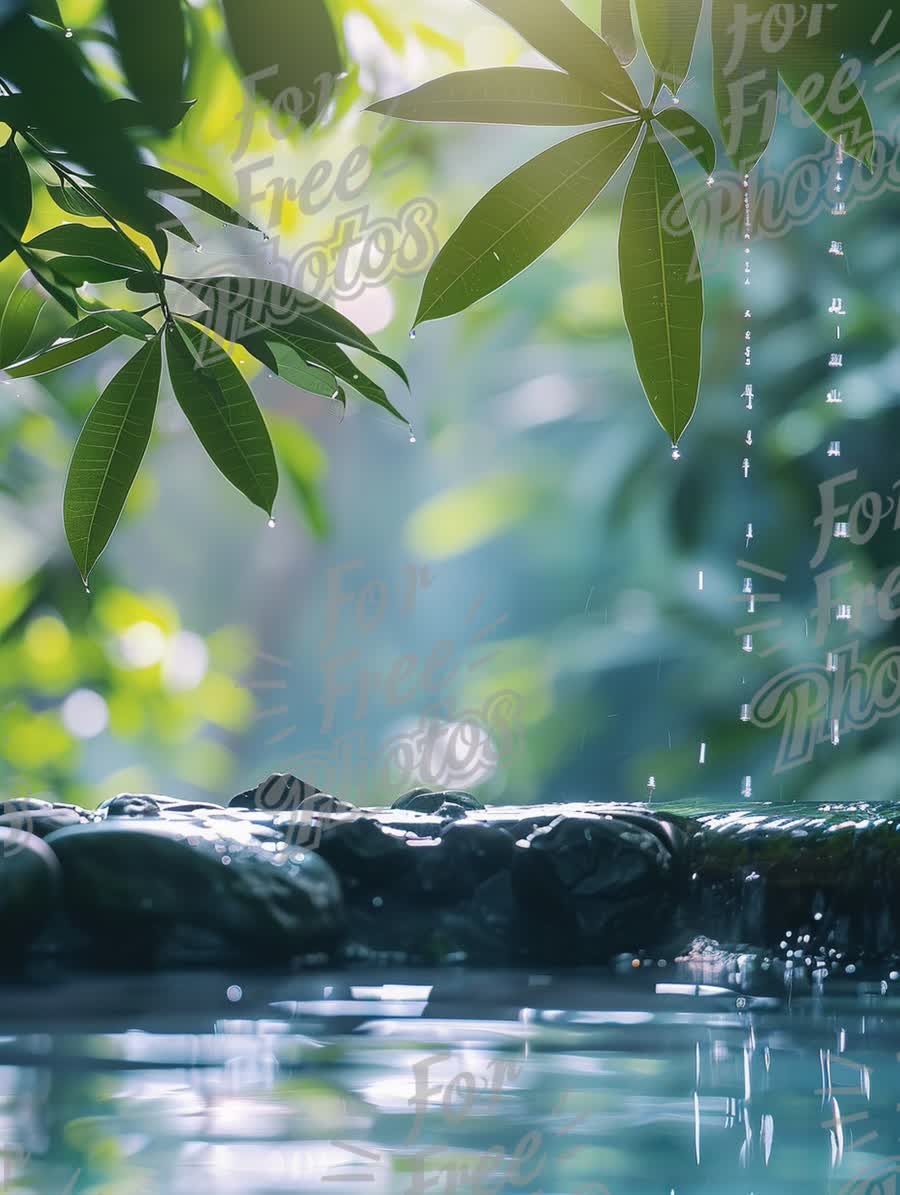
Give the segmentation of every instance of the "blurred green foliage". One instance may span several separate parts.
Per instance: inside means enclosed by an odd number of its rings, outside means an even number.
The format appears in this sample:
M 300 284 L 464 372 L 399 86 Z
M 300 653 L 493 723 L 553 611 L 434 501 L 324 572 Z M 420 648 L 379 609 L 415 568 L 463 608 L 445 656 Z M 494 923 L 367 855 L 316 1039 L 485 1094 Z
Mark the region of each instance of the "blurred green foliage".
M 809 223 L 755 242 L 753 376 L 758 396 L 752 474 L 743 479 L 742 269 L 737 246 L 719 255 L 711 238 L 699 237 L 707 262 L 707 313 L 700 409 L 674 463 L 641 394 L 623 322 L 614 251 L 621 186 L 618 182 L 533 269 L 458 318 L 426 327 L 409 343 L 423 272 L 384 278 L 337 304 L 410 368 L 417 444 L 377 409 L 350 410 L 342 423 L 320 401 L 259 375 L 260 394 L 295 474 L 273 533 L 232 494 L 218 492 L 171 401 L 164 404 L 146 469 L 126 509 L 126 526 L 93 578 L 90 599 L 65 554 L 58 511 L 66 460 L 85 412 L 122 359 L 117 348 L 60 374 L 8 384 L 0 410 L 2 558 L 0 562 L 0 785 L 11 795 L 47 791 L 92 805 L 115 790 L 164 789 L 228 796 L 268 772 L 323 761 L 307 778 L 337 788 L 341 744 L 367 759 L 411 717 L 477 708 L 503 689 L 521 696 L 522 735 L 481 791 L 491 800 L 644 796 L 652 774 L 658 803 L 681 798 L 737 803 L 743 775 L 753 774 L 755 797 L 893 797 L 896 720 L 819 747 L 809 765 L 774 776 L 777 734 L 739 722 L 738 707 L 774 672 L 823 658 L 812 624 L 818 487 L 827 476 L 859 466 L 852 493 L 891 493 L 900 423 L 896 345 L 900 305 L 896 194 L 889 188 L 858 202 L 844 222 L 845 260 L 830 258 L 824 206 Z M 534 62 L 517 37 L 467 0 L 427 0 L 412 13 L 401 0 L 345 0 L 332 6 L 352 64 L 326 117 L 310 131 L 272 130 L 270 110 L 260 102 L 247 140 L 239 73 L 225 50 L 218 5 L 192 6 L 199 45 L 187 91 L 200 99 L 181 127 L 159 147 L 160 161 L 235 203 L 245 187 L 260 196 L 249 215 L 268 226 L 273 201 L 322 161 L 337 169 L 358 146 L 365 150 L 364 187 L 311 211 L 286 198 L 277 211 L 277 255 L 285 258 L 333 238 L 336 220 L 363 207 L 371 218 L 393 216 L 415 197 L 434 200 L 441 243 L 479 194 L 550 139 L 536 131 L 405 127 L 361 111 L 365 104 L 456 68 Z M 782 625 L 760 635 L 752 658 L 739 651 L 745 524 L 755 525 L 751 559 L 786 576 L 776 610 Z M 452 661 L 438 706 L 418 689 L 398 706 L 382 680 L 402 655 L 423 659 L 445 642 Z M 801 119 L 781 121 L 761 167 L 763 179 L 823 150 L 823 135 Z M 835 545 L 827 563 L 853 562 L 856 583 L 882 576 L 900 557 L 889 520 L 866 546 Z M 368 629 L 331 595 L 333 570 L 360 561 L 345 590 L 357 595 L 373 579 L 391 593 L 384 616 Z M 825 308 L 836 293 L 846 300 L 844 406 L 825 405 L 831 330 Z M 707 30 L 681 94 L 709 127 L 714 127 Z M 266 252 L 211 219 L 201 242 L 205 265 Z M 323 731 L 323 695 L 333 659 L 358 651 L 333 727 Z M 868 613 L 852 630 L 866 659 L 894 640 L 894 626 Z M 896 83 L 868 96 L 877 129 L 895 141 Z M 80 37 L 99 12 L 92 0 L 61 0 L 63 15 Z M 84 689 L 105 701 L 109 725 L 88 739 L 70 729 L 98 726 L 97 704 L 65 704 Z M 433 570 L 412 611 L 402 599 L 409 568 Z M 372 772 L 355 795 L 381 801 L 394 795 Z M 0 265 L 0 303 L 17 280 L 14 267 Z M 29 231 L 47 228 L 56 218 L 38 203 Z M 830 438 L 843 442 L 839 462 L 824 456 Z M 587 4 L 572 5 L 597 27 L 599 15 Z M 689 163 L 679 171 L 688 190 L 696 172 Z M 197 264 L 188 245 L 172 256 Z

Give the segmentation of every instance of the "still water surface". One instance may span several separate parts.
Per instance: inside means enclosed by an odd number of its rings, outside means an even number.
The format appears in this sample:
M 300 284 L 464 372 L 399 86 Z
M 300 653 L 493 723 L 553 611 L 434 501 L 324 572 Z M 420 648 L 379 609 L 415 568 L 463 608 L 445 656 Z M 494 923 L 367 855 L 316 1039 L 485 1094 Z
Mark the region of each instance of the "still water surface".
M 900 983 L 887 975 L 825 983 L 756 969 L 751 958 L 709 955 L 701 962 L 620 961 L 615 967 L 569 973 L 369 970 L 284 976 L 187 973 L 99 980 L 95 977 L 2 990 L 0 1068 L 4 1190 L 74 1195 L 165 1192 L 169 1195 L 304 1195 L 308 1192 L 460 1193 L 542 1192 L 546 1195 L 779 1195 L 794 1192 L 894 1195 L 900 1163 Z

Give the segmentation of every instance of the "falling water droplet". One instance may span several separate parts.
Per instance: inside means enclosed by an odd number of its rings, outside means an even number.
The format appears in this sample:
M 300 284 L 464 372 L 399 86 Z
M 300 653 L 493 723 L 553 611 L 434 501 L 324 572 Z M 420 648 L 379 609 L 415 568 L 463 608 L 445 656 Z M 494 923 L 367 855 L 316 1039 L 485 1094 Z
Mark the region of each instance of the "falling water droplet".
M 753 442 L 752 433 L 752 429 L 747 429 L 745 436 L 745 442 L 747 446 L 752 446 Z
M 750 469 L 750 462 L 749 458 L 744 458 L 741 467 L 744 478 L 746 479 L 749 477 Z
M 751 708 L 749 703 L 743 703 L 740 708 L 740 721 L 744 723 L 749 723 L 751 718 Z
M 742 594 L 753 594 L 753 582 L 751 577 L 745 577 L 742 584 Z
M 651 775 L 648 780 L 647 785 L 648 798 L 652 798 L 656 788 L 656 783 L 655 776 Z
M 88 596 L 89 595 L 91 594 L 91 590 L 88 584 L 85 581 L 84 586 L 85 592 Z
M 70 28 L 66 28 L 65 33 L 65 39 L 71 39 L 74 35 L 73 30 Z
M 410 340 L 415 340 L 416 338 L 417 332 L 416 334 L 416 329 L 411 329 L 409 335 Z
M 198 244 L 195 248 L 195 253 L 199 254 L 203 252 L 203 246 Z
M 673 443 L 671 451 L 671 455 L 672 459 L 676 461 L 680 459 L 681 455 L 680 450 L 677 444 Z
M 745 537 L 746 546 L 749 547 L 750 543 L 754 536 L 752 523 L 747 523 Z
M 673 96 L 672 101 L 673 105 L 678 105 L 680 104 L 680 100 L 677 96 Z
M 715 179 L 713 175 L 711 175 L 707 178 L 706 183 L 707 187 L 711 187 L 715 185 Z
M 706 758 L 706 749 L 707 745 L 705 742 L 701 742 L 700 747 L 699 758 L 699 762 L 701 765 L 705 764 Z
M 829 651 L 826 656 L 826 672 L 833 673 L 837 672 L 838 662 L 836 653 Z
M 830 457 L 841 457 L 841 445 L 840 441 L 830 441 L 827 451 L 827 455 Z
M 269 242 L 271 239 L 270 235 L 265 232 L 262 234 L 262 238 L 264 242 Z
M 414 445 L 417 441 L 416 436 L 411 432 L 409 436 L 409 443 Z
M 704 574 L 702 570 L 698 570 L 698 590 L 703 592 L 704 586 Z
M 839 621 L 851 621 L 852 617 L 852 606 L 846 603 L 842 603 L 837 606 L 836 615 L 836 619 Z
M 753 635 L 748 633 L 743 636 L 741 645 L 742 651 L 748 654 L 753 653 Z
M 274 517 L 270 517 L 267 523 L 268 529 L 275 529 L 276 525 L 276 521 Z
M 748 800 L 752 795 L 752 778 L 750 775 L 746 775 L 743 780 L 741 791 L 741 796 Z
M 840 728 L 838 719 L 832 719 L 831 724 L 831 744 L 836 747 L 840 744 Z
M 849 538 L 849 526 L 847 522 L 836 521 L 833 526 L 833 537 L 837 539 L 844 539 Z

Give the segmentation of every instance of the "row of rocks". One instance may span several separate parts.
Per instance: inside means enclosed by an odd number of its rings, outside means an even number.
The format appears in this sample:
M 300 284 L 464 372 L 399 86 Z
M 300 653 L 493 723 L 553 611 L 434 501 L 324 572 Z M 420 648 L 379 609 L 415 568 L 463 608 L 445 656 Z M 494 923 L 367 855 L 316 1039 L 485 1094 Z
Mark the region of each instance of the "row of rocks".
M 812 807 L 785 815 L 765 806 L 690 818 L 629 804 L 589 803 L 483 808 L 472 794 L 417 789 L 400 797 L 390 809 L 358 809 L 290 776 L 277 776 L 234 798 L 228 807 L 159 796 L 119 795 L 92 811 L 41 800 L 0 802 L 0 913 L 6 926 L 7 964 L 31 955 L 83 956 L 107 964 L 132 967 L 167 961 L 283 961 L 324 956 L 430 961 L 597 963 L 623 952 L 657 949 L 673 955 L 697 934 L 774 950 L 802 940 L 811 953 L 820 948 L 886 957 L 900 947 L 897 916 L 900 809 L 893 806 Z

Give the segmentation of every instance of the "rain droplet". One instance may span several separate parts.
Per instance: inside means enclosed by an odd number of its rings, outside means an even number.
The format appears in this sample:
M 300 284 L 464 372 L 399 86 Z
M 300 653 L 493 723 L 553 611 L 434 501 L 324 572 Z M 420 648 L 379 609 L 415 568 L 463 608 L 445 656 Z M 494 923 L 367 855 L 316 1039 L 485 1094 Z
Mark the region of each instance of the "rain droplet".
M 842 603 L 837 606 L 836 617 L 838 621 L 850 621 L 852 618 L 852 606 L 846 603 Z
M 270 517 L 267 523 L 268 529 L 274 529 L 276 526 L 276 520 L 272 517 Z
M 698 590 L 703 592 L 704 586 L 704 573 L 702 570 L 698 570 Z
M 830 457 L 840 457 L 841 453 L 841 445 L 840 441 L 830 441 L 827 451 L 827 455 Z
M 65 39 L 71 39 L 74 35 L 73 30 L 70 28 L 66 28 L 65 33 Z
M 833 537 L 837 539 L 845 539 L 849 538 L 849 526 L 847 522 L 842 522 L 836 521 L 833 526 Z
M 416 338 L 417 332 L 416 334 L 416 329 L 411 329 L 409 335 L 410 340 L 415 340 Z
M 705 742 L 701 742 L 700 746 L 699 761 L 701 765 L 705 764 L 706 758 L 706 746 L 707 746 Z
M 648 780 L 647 787 L 648 797 L 652 798 L 656 788 L 656 783 L 655 776 L 651 775 Z
M 741 788 L 741 796 L 748 800 L 752 795 L 752 777 L 749 775 L 745 775 Z
M 681 455 L 678 445 L 673 443 L 672 447 L 671 454 L 672 459 L 676 461 L 680 459 Z
M 826 656 L 826 672 L 833 673 L 837 672 L 838 665 L 837 654 L 833 652 L 828 652 Z
M 742 637 L 742 641 L 741 645 L 742 651 L 749 654 L 753 652 L 753 639 L 752 634 L 746 634 Z
M 746 544 L 748 547 L 753 538 L 753 527 L 752 523 L 748 523 L 746 527 L 745 538 Z
M 679 105 L 680 103 L 680 99 L 676 96 L 675 95 L 672 99 L 672 103 L 675 105 Z
M 744 723 L 749 723 L 751 719 L 751 708 L 749 703 L 743 703 L 740 708 L 740 721 Z
M 749 477 L 750 469 L 750 462 L 749 458 L 744 458 L 741 467 L 744 478 L 746 479 Z
M 712 187 L 715 183 L 715 179 L 713 175 L 711 175 L 707 178 L 706 183 L 707 187 Z
M 840 728 L 838 719 L 833 719 L 831 722 L 831 744 L 836 747 L 840 742 Z
M 411 444 L 415 444 L 417 441 L 416 437 L 414 434 L 410 433 L 408 442 Z

